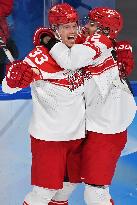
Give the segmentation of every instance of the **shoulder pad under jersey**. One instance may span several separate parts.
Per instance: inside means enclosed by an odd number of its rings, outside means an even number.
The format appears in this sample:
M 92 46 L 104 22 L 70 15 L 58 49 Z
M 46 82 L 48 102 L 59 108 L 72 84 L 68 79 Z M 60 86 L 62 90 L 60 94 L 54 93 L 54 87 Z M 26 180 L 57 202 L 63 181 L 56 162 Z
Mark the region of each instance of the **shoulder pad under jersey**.
M 36 46 L 27 56 L 25 59 L 26 62 L 32 66 L 35 66 L 41 70 L 49 73 L 53 73 L 58 72 L 63 70 L 65 70 L 59 67 L 59 66 L 51 56 L 49 53 L 49 51 L 43 46 Z

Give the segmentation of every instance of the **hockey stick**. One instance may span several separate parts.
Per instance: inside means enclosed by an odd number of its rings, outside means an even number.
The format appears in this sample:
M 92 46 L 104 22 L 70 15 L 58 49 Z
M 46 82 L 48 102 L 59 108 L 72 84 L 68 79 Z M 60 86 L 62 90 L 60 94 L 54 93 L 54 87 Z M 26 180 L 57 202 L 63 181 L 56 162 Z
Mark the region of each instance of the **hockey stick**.
M 11 63 L 15 60 L 14 59 L 11 53 L 7 47 L 4 41 L 3 41 L 1 37 L 0 38 L 0 47 L 2 48 L 6 55 L 8 59 Z
M 0 36 L 0 47 L 2 48 L 6 55 L 8 59 L 12 64 L 15 60 L 12 55 L 8 48 L 7 47 L 5 43 Z M 37 68 L 33 67 L 32 66 L 32 70 L 37 74 L 39 74 L 39 70 Z

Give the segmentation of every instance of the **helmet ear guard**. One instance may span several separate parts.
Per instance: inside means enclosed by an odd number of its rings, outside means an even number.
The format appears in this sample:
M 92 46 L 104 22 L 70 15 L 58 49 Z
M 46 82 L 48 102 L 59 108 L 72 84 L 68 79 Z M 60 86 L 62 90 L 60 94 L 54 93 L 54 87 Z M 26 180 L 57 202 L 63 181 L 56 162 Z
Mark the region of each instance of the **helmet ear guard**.
M 102 29 L 102 33 L 107 36 L 110 34 L 110 28 L 109 27 L 105 27 Z
M 51 28 L 55 33 L 57 29 L 57 25 L 53 25 L 52 23 Z

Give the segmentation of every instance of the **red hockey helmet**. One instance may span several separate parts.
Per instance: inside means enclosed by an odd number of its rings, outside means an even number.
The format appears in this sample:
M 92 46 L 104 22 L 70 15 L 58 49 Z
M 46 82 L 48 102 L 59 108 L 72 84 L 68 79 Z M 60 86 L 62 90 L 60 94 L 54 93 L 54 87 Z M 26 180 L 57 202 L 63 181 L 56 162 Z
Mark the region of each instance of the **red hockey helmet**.
M 97 22 L 99 27 L 101 30 L 108 29 L 109 31 L 109 32 L 108 36 L 113 39 L 116 38 L 116 37 L 121 29 L 122 29 L 123 23 L 123 19 L 119 12 L 116 11 L 116 10 L 108 8 L 102 7 L 97 7 L 99 8 L 95 8 L 90 11 L 88 15 L 89 19 Z
M 52 29 L 44 27 L 41 27 L 37 29 L 34 34 L 33 39 L 33 43 L 35 46 L 39 46 L 40 44 L 41 36 L 44 34 L 46 34 L 52 38 L 54 38 L 54 34 L 52 30 Z
M 57 26 L 61 24 L 66 24 L 72 22 L 77 22 L 78 20 L 78 14 L 77 12 L 73 7 L 66 3 L 61 3 L 63 4 L 58 4 L 54 6 L 49 10 L 48 15 L 49 24 L 52 26 Z

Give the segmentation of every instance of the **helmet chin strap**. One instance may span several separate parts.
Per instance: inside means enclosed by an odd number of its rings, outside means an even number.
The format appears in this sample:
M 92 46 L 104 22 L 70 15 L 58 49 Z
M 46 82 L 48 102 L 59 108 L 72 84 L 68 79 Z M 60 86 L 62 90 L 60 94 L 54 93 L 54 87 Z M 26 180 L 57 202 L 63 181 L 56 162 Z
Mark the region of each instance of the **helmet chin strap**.
M 52 25 L 51 28 L 53 31 L 56 39 L 57 39 L 62 42 L 62 40 L 56 25 Z
M 56 28 L 55 34 L 55 38 L 56 38 L 60 41 L 62 42 L 62 39 L 58 30 Z
M 79 24 L 78 26 L 77 33 L 78 34 L 81 32 L 82 28 Z

